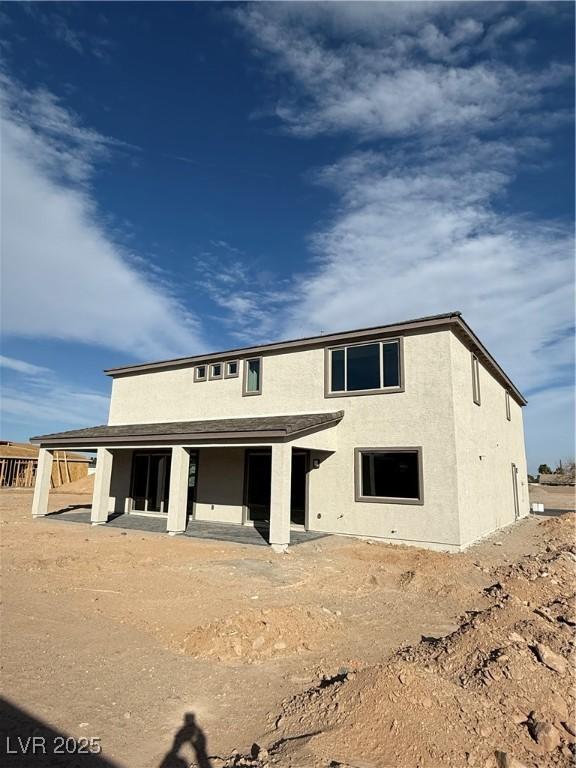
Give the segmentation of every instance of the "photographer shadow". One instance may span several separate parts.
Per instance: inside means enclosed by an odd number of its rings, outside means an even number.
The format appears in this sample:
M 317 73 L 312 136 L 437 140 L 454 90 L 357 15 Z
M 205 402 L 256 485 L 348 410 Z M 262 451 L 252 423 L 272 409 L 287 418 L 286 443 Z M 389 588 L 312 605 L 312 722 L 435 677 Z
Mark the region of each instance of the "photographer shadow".
M 182 749 L 189 745 L 193 755 L 194 764 L 199 768 L 212 768 L 212 764 L 207 752 L 207 739 L 201 727 L 197 724 L 195 715 L 189 712 L 184 715 L 184 723 L 175 735 L 171 749 L 167 752 L 158 768 L 189 768 L 190 764 L 190 760 L 180 755 Z

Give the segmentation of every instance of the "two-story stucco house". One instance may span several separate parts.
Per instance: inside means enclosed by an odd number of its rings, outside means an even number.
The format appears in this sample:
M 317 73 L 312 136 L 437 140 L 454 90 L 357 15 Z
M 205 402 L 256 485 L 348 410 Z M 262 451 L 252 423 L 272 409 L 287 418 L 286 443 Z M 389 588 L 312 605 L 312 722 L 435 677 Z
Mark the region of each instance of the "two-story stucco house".
M 270 544 L 278 551 L 287 548 L 293 528 L 350 535 L 456 551 L 529 512 L 522 408 L 527 402 L 458 312 L 389 325 L 112 369 L 112 393 L 108 425 L 35 437 L 40 453 L 33 507 L 35 517 L 46 514 L 53 449 L 97 449 L 98 455 L 91 518 L 94 524 L 105 524 L 111 512 L 165 516 L 168 533 L 177 534 L 198 521 L 267 526 Z

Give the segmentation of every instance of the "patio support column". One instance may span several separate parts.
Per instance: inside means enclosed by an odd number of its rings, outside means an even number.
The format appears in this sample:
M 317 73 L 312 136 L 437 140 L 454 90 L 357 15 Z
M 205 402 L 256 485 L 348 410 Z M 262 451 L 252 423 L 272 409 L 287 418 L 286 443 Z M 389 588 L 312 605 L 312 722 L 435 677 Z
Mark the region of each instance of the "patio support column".
M 269 541 L 274 551 L 279 552 L 286 551 L 290 542 L 290 507 L 291 485 L 291 469 L 292 449 L 291 444 L 277 443 L 272 445 L 271 493 Z
M 51 478 L 53 459 L 53 453 L 47 449 L 41 448 L 39 450 L 34 491 L 32 506 L 32 516 L 35 517 L 45 516 L 48 512 L 48 499 L 51 482 Z
M 186 448 L 175 445 L 172 449 L 167 522 L 167 530 L 170 536 L 186 531 L 187 521 L 188 488 L 190 455 Z
M 91 521 L 92 525 L 98 525 L 105 524 L 108 520 L 109 501 L 111 481 L 113 456 L 112 451 L 106 448 L 98 448 L 97 453 L 97 457 L 91 516 Z

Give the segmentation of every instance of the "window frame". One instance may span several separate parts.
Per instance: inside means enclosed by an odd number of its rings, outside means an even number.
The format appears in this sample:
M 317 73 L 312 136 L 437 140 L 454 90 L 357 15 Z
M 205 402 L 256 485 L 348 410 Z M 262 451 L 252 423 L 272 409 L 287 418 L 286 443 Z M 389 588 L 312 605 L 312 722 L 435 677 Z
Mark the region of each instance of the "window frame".
M 404 380 L 404 364 L 403 335 L 387 338 L 379 338 L 364 342 L 344 344 L 325 348 L 325 398 L 386 394 L 405 391 Z M 345 389 L 341 391 L 332 391 L 332 352 L 341 350 L 346 350 L 350 347 L 357 347 L 378 344 L 380 348 L 379 354 L 380 370 L 380 380 L 382 384 L 384 371 L 384 362 L 383 345 L 396 343 L 398 347 L 398 365 L 399 381 L 398 385 L 380 387 L 376 389 L 370 389 L 349 391 Z M 345 351 L 344 366 L 344 379 L 346 387 L 347 369 L 347 352 Z
M 203 382 L 207 380 L 208 368 L 207 364 L 201 364 L 194 367 L 194 382 Z M 204 376 L 199 376 L 198 372 L 200 368 L 204 368 Z
M 480 363 L 478 358 L 473 352 L 471 356 L 472 376 L 472 386 L 473 402 L 480 407 L 481 403 L 480 369 Z
M 209 380 L 219 380 L 223 379 L 224 373 L 224 363 L 217 361 L 209 364 Z M 218 365 L 220 366 L 220 373 L 216 376 L 213 372 L 213 367 Z
M 506 417 L 507 421 L 511 421 L 511 409 L 510 394 L 508 390 L 505 390 L 505 397 Z
M 262 394 L 263 372 L 263 356 L 254 356 L 256 357 L 245 358 L 243 362 L 243 377 L 242 396 L 257 396 Z M 258 390 L 250 391 L 248 390 L 247 386 L 249 367 L 249 363 L 255 360 L 258 360 L 260 365 L 259 378 L 259 386 Z
M 224 362 L 224 378 L 229 379 L 238 377 L 240 372 L 240 360 L 229 360 Z M 236 364 L 236 373 L 229 373 L 229 366 L 234 363 Z
M 388 504 L 397 504 L 417 506 L 422 506 L 424 502 L 423 457 L 423 451 L 422 446 L 414 446 L 410 447 L 363 447 L 354 449 L 354 479 L 355 501 L 360 502 Z M 367 496 L 362 495 L 362 455 L 368 453 L 413 453 L 417 454 L 418 468 L 419 498 Z

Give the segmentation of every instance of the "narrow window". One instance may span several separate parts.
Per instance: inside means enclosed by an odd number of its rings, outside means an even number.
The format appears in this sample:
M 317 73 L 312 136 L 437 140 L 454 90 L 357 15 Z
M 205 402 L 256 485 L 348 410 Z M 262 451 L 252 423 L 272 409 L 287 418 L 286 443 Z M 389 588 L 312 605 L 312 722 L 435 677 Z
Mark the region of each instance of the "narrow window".
M 336 349 L 331 351 L 331 390 L 335 392 L 345 391 L 345 349 Z
M 377 501 L 395 503 L 423 503 L 421 451 L 418 447 L 411 449 L 357 449 L 356 477 L 357 481 L 357 501 Z
M 196 382 L 205 381 L 207 377 L 206 372 L 206 368 L 205 364 L 200 366 L 196 366 L 195 371 L 194 379 Z
M 383 387 L 398 387 L 400 383 L 399 348 L 398 342 L 392 342 L 382 344 L 383 364 Z
M 506 389 L 505 394 L 505 395 L 506 417 L 509 422 L 511 419 L 511 411 L 510 396 L 508 391 Z
M 254 395 L 261 394 L 261 374 L 262 358 L 253 358 L 245 361 L 244 386 L 244 395 Z
M 221 363 L 215 363 L 210 365 L 210 379 L 213 380 L 217 379 L 221 379 L 223 374 L 223 367 Z
M 235 361 L 228 361 L 225 365 L 225 378 L 231 378 L 239 376 L 239 363 L 236 359 Z
M 474 355 L 472 355 L 472 378 L 473 396 L 473 400 L 477 405 L 481 405 L 480 388 L 480 376 L 479 363 L 478 358 Z

